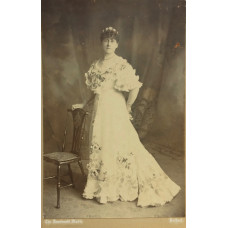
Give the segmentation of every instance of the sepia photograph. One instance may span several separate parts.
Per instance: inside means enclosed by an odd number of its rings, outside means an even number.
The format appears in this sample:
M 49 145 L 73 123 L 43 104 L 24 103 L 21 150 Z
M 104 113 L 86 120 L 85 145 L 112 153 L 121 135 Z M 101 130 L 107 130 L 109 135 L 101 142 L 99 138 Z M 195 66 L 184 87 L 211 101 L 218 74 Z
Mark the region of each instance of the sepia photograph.
M 23 0 L 2 1 L 0 18 L 1 28 L 1 121 L 1 184 L 1 227 L 69 228 L 171 228 L 226 227 L 227 221 L 227 144 L 228 115 L 227 100 L 228 95 L 227 40 L 227 0 L 201 0 L 43 0 L 39 1 Z
M 120 227 L 123 220 L 126 228 L 132 220 L 144 219 L 146 228 L 157 221 L 165 221 L 166 226 L 185 227 L 186 177 L 185 170 L 186 161 L 185 157 L 186 77 L 186 0 L 41 0 L 42 84 L 42 211 L 43 227 L 54 225 L 82 225 L 88 221 L 95 227 L 106 227 L 102 222 L 112 221 L 112 227 Z

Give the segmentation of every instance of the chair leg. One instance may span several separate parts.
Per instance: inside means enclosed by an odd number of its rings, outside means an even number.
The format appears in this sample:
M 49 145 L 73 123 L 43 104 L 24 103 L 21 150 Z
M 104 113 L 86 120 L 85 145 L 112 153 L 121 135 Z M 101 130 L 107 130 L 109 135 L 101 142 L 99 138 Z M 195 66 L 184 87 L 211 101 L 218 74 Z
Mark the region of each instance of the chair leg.
M 78 163 L 83 176 L 84 177 L 86 177 L 82 164 L 82 161 L 80 160 L 79 159 Z
M 73 185 L 74 187 L 73 176 L 70 164 L 68 164 L 68 169 L 70 178 Z
M 58 165 L 57 168 L 57 208 L 60 208 L 60 189 L 61 185 L 60 180 L 60 165 Z

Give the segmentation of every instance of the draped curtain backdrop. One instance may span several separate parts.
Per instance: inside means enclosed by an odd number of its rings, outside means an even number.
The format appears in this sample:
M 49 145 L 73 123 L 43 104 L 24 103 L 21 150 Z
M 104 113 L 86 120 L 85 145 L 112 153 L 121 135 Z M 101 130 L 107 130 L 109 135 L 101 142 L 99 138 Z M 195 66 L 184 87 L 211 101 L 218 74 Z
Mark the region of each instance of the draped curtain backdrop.
M 116 53 L 126 59 L 132 65 L 143 84 L 133 108 L 134 125 L 142 141 L 151 143 L 155 145 L 169 149 L 169 153 L 184 154 L 185 144 L 185 1 L 181 0 L 42 0 L 42 79 L 43 101 L 43 148 L 45 153 L 61 149 L 65 125 L 71 126 L 70 118 L 66 124 L 67 110 L 73 104 L 84 102 L 90 98 L 91 92 L 86 88 L 84 75 L 92 62 L 102 54 L 99 37 L 102 29 L 109 26 L 115 27 L 120 32 L 120 42 Z M 83 158 L 88 159 L 88 132 L 90 119 L 88 117 L 83 145 Z M 70 129 L 67 140 L 68 147 L 72 138 Z M 92 108 L 92 104 L 88 109 Z

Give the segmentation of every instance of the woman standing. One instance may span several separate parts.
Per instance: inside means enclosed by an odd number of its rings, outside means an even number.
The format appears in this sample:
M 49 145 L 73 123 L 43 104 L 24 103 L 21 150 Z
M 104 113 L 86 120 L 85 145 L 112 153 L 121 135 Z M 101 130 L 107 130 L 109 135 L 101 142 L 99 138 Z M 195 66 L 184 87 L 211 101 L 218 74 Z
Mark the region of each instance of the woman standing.
M 153 157 L 144 147 L 140 141 L 139 137 L 130 120 L 131 107 L 135 100 L 142 85 L 139 81 L 139 77 L 135 75 L 135 71 L 127 61 L 114 53 L 118 46 L 119 40 L 119 36 L 118 31 L 110 26 L 101 32 L 101 41 L 104 54 L 103 57 L 94 62 L 87 73 L 85 74 L 87 87 L 95 93 L 95 98 L 94 107 L 92 115 L 92 123 L 90 137 L 90 160 L 87 166 L 88 172 L 87 184 L 84 190 L 83 197 L 87 199 L 91 199 L 95 198 L 101 203 L 105 203 L 118 200 L 125 201 L 132 201 L 138 198 L 137 206 L 156 206 L 163 205 L 173 199 L 180 190 L 180 187 L 173 182 L 164 172 Z M 130 92 L 126 103 L 122 91 Z

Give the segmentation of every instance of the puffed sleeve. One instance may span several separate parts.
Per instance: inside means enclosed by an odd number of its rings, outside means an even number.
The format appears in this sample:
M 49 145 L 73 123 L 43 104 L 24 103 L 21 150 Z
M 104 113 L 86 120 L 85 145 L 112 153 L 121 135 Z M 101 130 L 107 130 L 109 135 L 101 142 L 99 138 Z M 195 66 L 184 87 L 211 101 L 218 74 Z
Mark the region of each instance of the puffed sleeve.
M 136 75 L 136 72 L 129 63 L 125 60 L 120 64 L 116 73 L 116 79 L 115 83 L 114 88 L 120 91 L 124 91 L 128 92 L 133 89 L 138 88 L 139 88 L 143 85 L 142 84 L 139 80 L 139 76 Z

